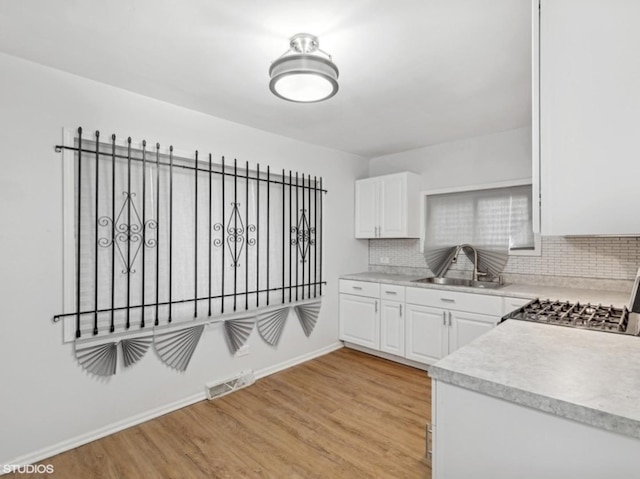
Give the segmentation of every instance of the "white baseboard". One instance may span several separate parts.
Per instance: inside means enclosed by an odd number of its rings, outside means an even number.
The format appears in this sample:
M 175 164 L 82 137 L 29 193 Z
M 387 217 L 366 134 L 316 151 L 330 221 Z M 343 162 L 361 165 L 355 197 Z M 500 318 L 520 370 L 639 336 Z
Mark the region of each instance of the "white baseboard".
M 358 345 L 348 342 L 344 342 L 345 347 L 386 359 L 392 361 L 423 370 L 428 371 L 429 365 L 421 363 L 398 356 L 381 351 L 374 350 L 369 348 Z
M 76 437 L 13 459 L 4 462 L 5 464 L 22 465 L 35 463 L 107 436 L 158 417 L 207 399 L 204 388 L 202 392 L 190 396 L 171 403 L 145 412 Z M 255 372 L 255 378 L 259 379 L 337 350 L 344 346 L 340 341 L 328 346 Z M 3 468 L 0 468 L 0 476 L 4 474 Z
M 76 437 L 19 457 L 9 461 L 5 461 L 5 464 L 23 465 L 32 464 L 107 436 L 163 415 L 193 404 L 206 399 L 206 395 L 203 389 L 202 392 L 145 412 Z M 0 476 L 4 472 L 0 470 Z
M 318 350 L 312 352 L 275 365 L 270 367 L 259 370 L 254 372 L 254 375 L 257 380 L 286 369 L 327 354 L 342 348 L 343 346 L 342 342 L 339 341 Z

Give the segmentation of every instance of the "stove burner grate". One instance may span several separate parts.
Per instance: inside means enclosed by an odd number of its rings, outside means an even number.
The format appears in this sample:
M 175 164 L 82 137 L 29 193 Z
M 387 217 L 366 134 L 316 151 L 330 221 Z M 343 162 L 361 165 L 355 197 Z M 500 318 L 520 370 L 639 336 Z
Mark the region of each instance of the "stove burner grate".
M 629 312 L 626 307 L 620 308 L 612 306 L 598 305 L 546 300 L 536 299 L 507 315 L 502 320 L 513 319 L 587 329 L 618 333 L 627 333 L 629 321 Z

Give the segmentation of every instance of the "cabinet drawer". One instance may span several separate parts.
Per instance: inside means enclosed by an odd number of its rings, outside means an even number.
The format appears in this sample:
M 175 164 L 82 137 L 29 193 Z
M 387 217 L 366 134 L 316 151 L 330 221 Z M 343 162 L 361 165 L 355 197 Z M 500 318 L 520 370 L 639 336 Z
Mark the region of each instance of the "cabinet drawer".
M 405 298 L 405 287 L 396 285 L 386 284 L 380 284 L 380 298 L 386 300 L 396 301 L 400 302 L 404 302 Z
M 531 299 L 527 299 L 508 297 L 503 297 L 503 307 L 502 316 L 506 315 L 519 308 L 531 301 Z
M 351 294 L 355 295 L 375 298 L 379 298 L 380 288 L 380 283 L 349 280 L 340 280 L 340 293 Z
M 502 297 L 489 295 L 457 292 L 437 289 L 418 288 L 406 287 L 406 303 L 421 305 L 454 310 L 472 312 L 495 316 L 501 316 L 503 309 Z

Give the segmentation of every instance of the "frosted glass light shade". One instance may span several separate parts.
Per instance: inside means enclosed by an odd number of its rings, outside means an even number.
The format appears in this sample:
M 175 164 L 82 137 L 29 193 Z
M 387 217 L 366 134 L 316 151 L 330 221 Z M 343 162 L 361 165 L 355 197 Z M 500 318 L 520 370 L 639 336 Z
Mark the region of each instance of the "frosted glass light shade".
M 274 83 L 274 88 L 278 96 L 296 102 L 313 102 L 325 99 L 332 95 L 334 87 L 332 83 L 327 79 L 312 73 L 294 73 L 277 79 Z
M 335 95 L 338 90 L 338 69 L 332 61 L 314 55 L 302 54 L 295 54 L 280 58 L 273 63 L 269 71 L 271 79 L 269 84 L 271 91 L 277 96 L 288 101 L 307 103 L 325 100 Z

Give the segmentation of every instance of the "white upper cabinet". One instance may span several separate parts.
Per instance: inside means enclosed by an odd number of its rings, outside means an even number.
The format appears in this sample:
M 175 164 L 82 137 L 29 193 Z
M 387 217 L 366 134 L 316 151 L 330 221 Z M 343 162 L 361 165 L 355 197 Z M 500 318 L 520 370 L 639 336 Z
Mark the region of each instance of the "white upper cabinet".
M 420 176 L 407 172 L 355 181 L 355 238 L 419 238 L 419 194 L 421 182 Z
M 640 209 L 640 145 L 638 138 L 640 130 L 640 27 L 640 0 L 541 0 L 539 30 L 540 157 L 541 231 L 543 235 L 640 235 L 640 216 L 635 213 Z M 536 66 L 535 50 L 536 30 L 534 17 L 534 70 Z M 534 131 L 537 125 L 536 106 L 534 102 Z
M 378 214 L 379 182 L 377 178 L 373 178 L 356 181 L 355 192 L 356 196 L 355 203 L 355 226 L 356 230 L 355 234 L 356 238 L 372 238 L 377 237 L 378 225 L 379 225 Z
M 393 175 L 381 178 L 379 184 L 380 190 L 379 215 L 380 237 L 400 237 L 409 235 L 408 228 L 408 213 L 411 208 L 409 201 L 408 181 L 407 174 Z M 413 209 L 418 209 L 418 192 L 417 190 L 410 200 L 414 202 Z M 415 233 L 419 236 L 419 230 Z

